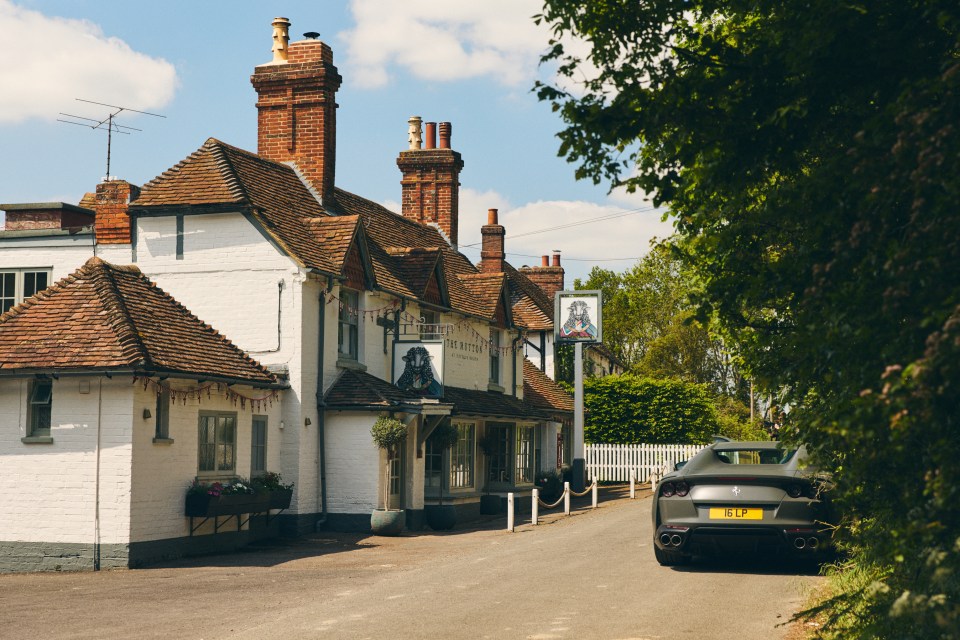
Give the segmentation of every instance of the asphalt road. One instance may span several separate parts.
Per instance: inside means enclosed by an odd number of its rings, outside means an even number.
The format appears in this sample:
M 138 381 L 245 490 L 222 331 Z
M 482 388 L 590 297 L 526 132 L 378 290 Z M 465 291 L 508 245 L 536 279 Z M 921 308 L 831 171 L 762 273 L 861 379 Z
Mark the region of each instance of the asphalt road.
M 820 580 L 808 566 L 732 560 L 697 563 L 680 569 L 659 567 L 652 556 L 649 497 L 632 501 L 623 498 L 602 500 L 598 511 L 582 510 L 567 519 L 554 515 L 537 527 L 522 523 L 513 534 L 502 530 L 503 519 L 482 528 L 395 538 L 334 534 L 229 555 L 201 558 L 148 569 L 77 574 L 0 575 L 0 638 L 39 640 L 123 638 L 255 639 L 344 638 L 556 638 L 746 640 L 783 638 L 789 633 L 785 624 L 802 603 L 805 592 Z

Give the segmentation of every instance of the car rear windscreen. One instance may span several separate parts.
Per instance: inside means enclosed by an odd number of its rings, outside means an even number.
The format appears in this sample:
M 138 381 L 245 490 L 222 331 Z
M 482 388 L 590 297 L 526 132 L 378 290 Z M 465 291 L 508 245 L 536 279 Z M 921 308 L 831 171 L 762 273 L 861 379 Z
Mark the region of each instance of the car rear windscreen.
M 745 465 L 772 464 L 786 464 L 794 455 L 797 450 L 791 449 L 746 448 L 742 449 L 735 449 L 715 450 L 714 454 L 719 461 L 726 464 Z

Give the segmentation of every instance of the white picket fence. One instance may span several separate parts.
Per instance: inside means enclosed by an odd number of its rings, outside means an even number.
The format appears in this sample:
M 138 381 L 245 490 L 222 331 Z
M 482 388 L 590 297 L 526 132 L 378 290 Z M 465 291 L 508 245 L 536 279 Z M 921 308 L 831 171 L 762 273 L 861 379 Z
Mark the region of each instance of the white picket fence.
M 659 444 L 639 444 L 631 445 L 609 444 L 585 444 L 585 464 L 588 480 L 620 482 L 629 482 L 631 470 L 636 470 L 636 482 L 647 482 L 654 471 L 663 470 L 665 465 L 669 465 L 671 470 L 674 463 L 688 459 L 705 447 L 703 445 Z

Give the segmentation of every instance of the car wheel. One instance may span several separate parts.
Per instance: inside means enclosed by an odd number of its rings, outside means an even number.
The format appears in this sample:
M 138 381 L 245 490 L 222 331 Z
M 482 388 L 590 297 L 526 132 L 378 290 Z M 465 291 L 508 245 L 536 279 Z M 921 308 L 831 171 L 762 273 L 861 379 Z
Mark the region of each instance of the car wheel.
M 678 552 L 662 550 L 654 544 L 654 551 L 657 562 L 662 566 L 672 566 L 683 565 L 689 562 L 691 556 Z

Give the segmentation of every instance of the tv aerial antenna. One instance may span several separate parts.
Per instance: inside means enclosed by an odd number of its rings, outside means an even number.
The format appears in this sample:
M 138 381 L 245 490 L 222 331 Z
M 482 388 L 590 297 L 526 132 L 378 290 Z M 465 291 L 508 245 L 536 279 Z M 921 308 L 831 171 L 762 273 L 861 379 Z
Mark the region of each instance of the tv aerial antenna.
M 78 101 L 101 106 L 108 107 L 113 110 L 104 118 L 99 120 L 91 118 L 60 112 L 59 115 L 64 116 L 73 120 L 58 118 L 57 121 L 86 127 L 96 130 L 106 130 L 108 135 L 107 145 L 106 176 L 108 180 L 110 176 L 112 137 L 113 133 L 128 135 L 134 131 L 140 132 L 142 129 L 117 124 L 114 118 L 122 112 L 138 113 L 155 117 L 166 118 L 166 116 L 130 108 L 82 99 L 74 98 Z

